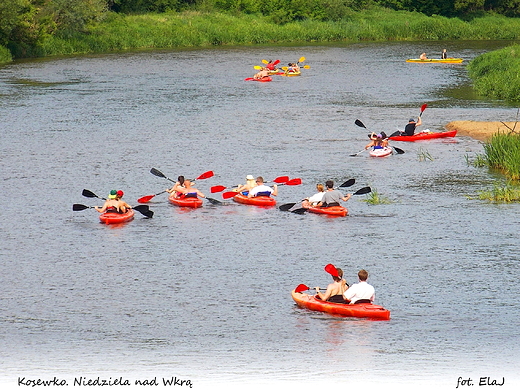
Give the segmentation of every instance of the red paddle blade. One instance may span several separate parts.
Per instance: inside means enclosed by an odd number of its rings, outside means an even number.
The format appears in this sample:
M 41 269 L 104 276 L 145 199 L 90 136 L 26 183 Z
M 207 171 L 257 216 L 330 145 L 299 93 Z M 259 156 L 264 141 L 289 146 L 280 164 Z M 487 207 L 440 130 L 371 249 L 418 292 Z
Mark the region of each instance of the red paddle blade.
M 226 189 L 227 187 L 220 185 L 216 185 L 218 186 L 214 186 L 210 188 L 210 192 L 213 193 L 220 192 Z
M 309 287 L 303 284 L 298 285 L 295 289 L 295 292 L 300 292 L 304 291 L 309 290 Z
M 150 201 L 155 195 L 150 195 L 142 197 L 137 200 L 139 204 L 140 203 L 146 203 Z
M 302 182 L 301 178 L 294 178 L 296 179 L 292 179 L 286 182 L 285 185 L 290 185 L 290 186 L 294 185 L 298 185 L 302 184 Z
M 325 267 L 325 271 L 333 276 L 338 277 L 339 275 L 337 270 L 335 266 L 334 265 L 329 263 Z
M 426 109 L 428 105 L 427 104 L 423 104 L 421 107 L 421 113 Z
M 278 59 L 274 61 L 273 64 L 274 65 L 278 65 L 276 64 L 280 63 L 280 59 L 279 61 Z
M 238 192 L 230 191 L 232 192 L 226 192 L 222 194 L 223 199 L 227 199 L 232 198 L 238 194 Z
M 196 180 L 200 180 L 210 178 L 214 176 L 214 175 L 213 171 L 208 171 L 202 174 L 198 177 L 197 176 Z
M 281 183 L 285 183 L 289 181 L 289 176 L 280 176 L 273 180 L 273 182 L 280 184 Z

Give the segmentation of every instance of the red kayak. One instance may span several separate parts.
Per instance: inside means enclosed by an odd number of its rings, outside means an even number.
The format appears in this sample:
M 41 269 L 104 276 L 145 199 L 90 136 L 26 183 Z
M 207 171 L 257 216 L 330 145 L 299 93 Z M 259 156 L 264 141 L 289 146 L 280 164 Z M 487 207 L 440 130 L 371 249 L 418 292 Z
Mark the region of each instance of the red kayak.
M 262 206 L 275 206 L 277 201 L 273 198 L 269 196 L 258 196 L 250 198 L 239 193 L 237 193 L 237 195 L 233 197 L 233 200 L 238 203 L 251 205 Z
M 308 208 L 308 211 L 312 213 L 319 214 L 323 214 L 333 216 L 339 216 L 344 217 L 348 215 L 348 211 L 345 207 L 341 206 L 333 206 L 329 207 L 312 207 Z
M 129 221 L 131 221 L 134 217 L 135 212 L 131 209 L 130 209 L 126 211 L 128 212 L 123 213 L 111 212 L 106 212 L 102 213 L 99 217 L 101 222 L 107 224 L 116 224 L 123 223 Z
M 434 139 L 438 138 L 455 137 L 457 133 L 457 130 L 451 130 L 453 131 L 437 132 L 423 132 L 417 133 L 412 136 L 395 136 L 389 137 L 390 140 L 412 142 L 416 141 Z
M 249 78 L 244 79 L 244 81 L 253 81 L 264 82 L 268 82 L 272 81 L 272 77 L 268 76 L 266 76 L 260 79 L 256 79 L 251 77 Z
M 292 297 L 298 306 L 315 311 L 325 312 L 331 314 L 347 317 L 366 318 L 380 320 L 390 320 L 390 311 L 381 306 L 370 303 L 349 304 L 328 302 L 317 299 L 314 296 L 294 291 L 291 292 Z
M 195 208 L 202 207 L 203 201 L 200 199 L 196 197 L 186 197 L 176 198 L 173 194 L 168 197 L 169 202 L 177 206 L 182 207 L 186 207 Z

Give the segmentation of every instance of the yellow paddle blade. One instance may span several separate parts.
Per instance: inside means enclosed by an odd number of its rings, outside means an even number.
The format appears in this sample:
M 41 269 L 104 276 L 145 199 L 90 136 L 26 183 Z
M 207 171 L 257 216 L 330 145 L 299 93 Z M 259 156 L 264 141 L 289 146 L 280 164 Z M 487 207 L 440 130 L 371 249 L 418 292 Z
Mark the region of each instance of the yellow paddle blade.
M 258 70 L 262 70 L 264 68 L 261 66 L 254 66 L 254 69 Z
M 306 58 L 305 57 L 301 57 L 298 62 L 300 62 L 300 63 L 305 61 Z
M 261 62 L 265 64 L 268 64 L 269 62 L 267 60 L 263 59 Z
M 303 68 L 305 69 L 309 69 L 312 68 L 308 65 L 304 65 Z
M 285 71 L 289 70 L 288 69 L 288 67 L 282 67 L 281 69 Z

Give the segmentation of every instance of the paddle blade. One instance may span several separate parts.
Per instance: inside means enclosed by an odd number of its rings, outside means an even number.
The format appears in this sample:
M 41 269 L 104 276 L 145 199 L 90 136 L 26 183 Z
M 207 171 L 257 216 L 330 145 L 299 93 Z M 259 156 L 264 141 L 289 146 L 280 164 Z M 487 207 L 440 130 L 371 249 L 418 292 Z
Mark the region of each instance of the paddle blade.
M 304 62 L 306 59 L 306 58 L 302 56 L 299 60 L 298 63 Z
M 230 191 L 231 192 L 226 192 L 222 194 L 223 199 L 228 199 L 232 198 L 238 194 L 238 192 Z
M 364 187 L 354 193 L 353 195 L 361 195 L 366 194 L 371 192 L 371 188 L 369 187 Z
M 295 203 L 287 203 L 289 204 L 284 204 L 280 206 L 279 205 L 279 210 L 284 211 L 288 211 L 297 204 Z
M 362 127 L 366 129 L 366 126 L 358 119 L 356 119 L 355 122 L 356 125 L 360 127 Z
M 273 64 L 274 65 L 276 65 L 280 63 L 280 59 L 279 61 L 278 59 L 274 61 Z
M 401 149 L 396 147 L 393 147 L 393 148 L 397 154 L 403 154 L 405 153 L 404 150 Z
M 86 189 L 85 189 L 82 191 L 82 195 L 89 198 L 100 198 L 97 195 L 90 191 Z
M 301 178 L 294 178 L 296 179 L 292 179 L 284 183 L 286 185 L 292 186 L 294 185 L 298 185 L 302 184 L 302 182 Z
M 196 180 L 201 180 L 213 177 L 214 175 L 213 171 L 208 171 L 202 174 L 198 177 L 197 176 Z
M 166 178 L 166 177 L 163 173 L 158 170 L 154 168 L 151 168 L 150 172 L 154 175 L 159 177 Z
M 355 184 L 355 179 L 353 178 L 351 179 L 350 179 L 345 182 L 338 187 L 340 187 L 344 188 L 345 187 L 349 187 Z
M 309 69 L 312 68 L 308 65 L 304 65 L 303 68 L 305 69 Z
M 264 68 L 261 66 L 254 66 L 254 69 L 258 70 L 262 70 Z
M 424 112 L 428 105 L 427 104 L 423 104 L 421 107 L 421 112 L 420 110 L 421 116 L 423 112 Z
M 149 218 L 152 218 L 154 213 L 152 212 L 154 211 L 149 210 L 149 206 L 147 205 L 139 205 L 132 208 Z
M 267 60 L 263 59 L 260 61 L 265 64 L 268 64 L 269 62 Z
M 220 205 L 223 203 L 219 201 L 219 200 L 211 198 L 206 197 L 207 200 L 212 204 L 216 205 Z
M 300 208 L 290 211 L 293 213 L 300 214 L 300 215 L 304 214 L 309 210 L 306 208 Z
M 137 200 L 139 204 L 140 203 L 146 203 L 150 201 L 154 196 L 155 198 L 155 195 L 150 195 L 142 197 Z
M 300 293 L 298 292 L 306 291 L 310 289 L 309 287 L 303 284 L 301 284 L 299 285 L 295 288 L 295 292 L 296 292 Z
M 220 185 L 216 185 L 218 186 L 214 186 L 210 188 L 210 192 L 213 193 L 220 192 L 226 189 L 227 187 Z
M 285 183 L 289 181 L 289 176 L 281 176 L 276 178 L 272 181 L 279 184 L 281 183 Z
M 79 204 L 73 204 L 73 211 L 80 211 L 90 208 L 90 207 L 85 205 Z
M 339 274 L 335 266 L 334 265 L 329 263 L 329 264 L 326 265 L 324 269 L 325 269 L 326 272 L 333 276 L 338 277 L 339 275 Z

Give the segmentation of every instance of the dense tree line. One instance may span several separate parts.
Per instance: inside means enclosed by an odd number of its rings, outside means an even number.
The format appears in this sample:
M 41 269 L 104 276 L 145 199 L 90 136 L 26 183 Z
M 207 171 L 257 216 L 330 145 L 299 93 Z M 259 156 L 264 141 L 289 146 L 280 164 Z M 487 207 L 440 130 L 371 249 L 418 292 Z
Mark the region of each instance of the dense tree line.
M 209 12 L 218 11 L 261 15 L 278 24 L 309 19 L 321 21 L 336 21 L 349 18 L 357 11 L 376 6 L 400 10 L 419 12 L 428 15 L 440 15 L 450 17 L 470 18 L 486 12 L 493 12 L 512 17 L 520 17 L 520 0 L 271 0 L 267 1 L 263 0 L 0 0 L 0 45 L 9 48 L 15 47 L 18 54 L 26 46 L 35 46 L 47 36 L 58 34 L 65 37 L 71 33 L 86 32 L 89 24 L 100 21 L 108 15 L 156 12 L 176 12 L 190 9 Z

